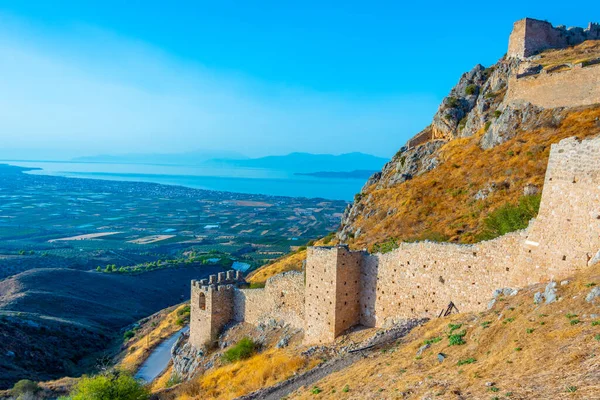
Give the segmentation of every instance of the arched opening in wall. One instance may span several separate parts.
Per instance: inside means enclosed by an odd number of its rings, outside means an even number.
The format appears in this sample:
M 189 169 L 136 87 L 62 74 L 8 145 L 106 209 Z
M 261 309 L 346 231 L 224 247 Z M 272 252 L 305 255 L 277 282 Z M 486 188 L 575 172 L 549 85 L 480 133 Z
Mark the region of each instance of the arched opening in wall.
M 201 292 L 199 295 L 198 305 L 201 310 L 206 310 L 206 298 L 205 294 Z

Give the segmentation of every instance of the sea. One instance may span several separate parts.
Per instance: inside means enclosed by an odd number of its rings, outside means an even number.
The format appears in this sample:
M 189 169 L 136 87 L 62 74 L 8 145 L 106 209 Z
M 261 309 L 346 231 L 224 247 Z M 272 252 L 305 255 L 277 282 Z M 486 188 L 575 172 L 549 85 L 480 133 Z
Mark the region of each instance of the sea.
M 365 178 L 331 178 L 297 175 L 290 171 L 256 168 L 227 168 L 199 166 L 175 165 L 104 163 L 38 161 L 1 160 L 0 163 L 38 169 L 27 172 L 32 174 L 94 179 L 145 182 L 182 186 L 208 190 L 295 197 L 318 198 L 351 201 L 355 194 L 359 192 L 365 182 Z

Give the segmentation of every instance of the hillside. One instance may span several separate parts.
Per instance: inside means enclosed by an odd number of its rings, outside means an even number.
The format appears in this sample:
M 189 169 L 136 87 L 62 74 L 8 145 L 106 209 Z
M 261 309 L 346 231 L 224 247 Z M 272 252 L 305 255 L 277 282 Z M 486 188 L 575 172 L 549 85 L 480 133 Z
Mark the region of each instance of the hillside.
M 532 85 L 543 79 L 549 80 L 546 86 L 555 85 L 551 90 L 569 91 L 568 73 L 578 73 L 575 64 L 597 59 L 600 55 L 600 41 L 587 41 L 567 49 L 549 50 L 528 60 L 503 59 L 487 69 L 479 65 L 463 76 L 442 103 L 429 126 L 410 140 L 383 168 L 369 179 L 344 216 L 338 238 L 352 247 L 377 250 L 399 241 L 431 240 L 470 243 L 489 238 L 485 218 L 506 203 L 517 204 L 527 186 L 529 193 L 542 190 L 550 145 L 570 136 L 581 138 L 600 134 L 600 106 L 594 104 L 594 98 L 567 97 L 559 100 L 565 104 L 560 107 L 539 107 L 536 103 L 544 104 L 547 100 Z M 563 83 L 554 83 L 551 79 L 568 79 Z M 596 73 L 596 66 L 585 71 Z
M 600 392 L 600 355 L 597 350 L 600 342 L 600 300 L 596 284 L 600 284 L 600 267 L 596 266 L 556 285 L 557 300 L 551 303 L 534 304 L 534 294 L 546 291 L 546 283 L 521 289 L 516 296 L 499 296 L 491 309 L 485 312 L 458 314 L 445 318 L 434 319 L 410 332 L 406 337 L 355 363 L 351 366 L 293 394 L 287 399 L 366 399 L 389 398 L 496 399 L 597 399 Z M 458 342 L 457 335 L 463 339 Z
M 115 339 L 121 341 L 123 328 L 146 316 L 189 298 L 189 282 L 221 270 L 215 267 L 204 267 L 172 270 L 161 270 L 134 276 L 128 276 L 63 269 L 46 269 L 30 270 L 0 282 L 0 354 L 9 355 L 0 359 L 0 389 L 10 387 L 16 380 L 26 378 L 38 380 L 45 380 L 80 374 L 94 366 L 97 358 L 111 353 L 111 344 Z

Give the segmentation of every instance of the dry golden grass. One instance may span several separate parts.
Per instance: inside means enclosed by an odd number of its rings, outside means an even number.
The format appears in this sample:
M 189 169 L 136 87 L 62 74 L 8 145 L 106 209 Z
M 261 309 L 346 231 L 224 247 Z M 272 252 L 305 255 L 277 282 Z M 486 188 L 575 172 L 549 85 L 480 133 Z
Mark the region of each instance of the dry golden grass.
M 254 271 L 245 279 L 252 284 L 264 284 L 268 278 L 281 273 L 294 270 L 298 271 L 302 270 L 302 266 L 303 262 L 306 258 L 306 250 L 302 250 L 294 253 L 289 254 L 275 261 L 274 263 L 265 265 Z
M 599 318 L 590 316 L 600 314 L 600 306 L 587 303 L 584 296 L 591 291 L 590 282 L 600 283 L 600 266 L 579 274 L 571 283 L 557 288 L 561 300 L 552 304 L 534 305 L 533 294 L 543 289 L 543 284 L 521 290 L 517 296 L 500 299 L 490 311 L 455 315 L 447 318 L 435 319 L 414 330 L 405 338 L 384 350 L 316 383 L 321 392 L 317 398 L 354 399 L 389 398 L 491 399 L 495 398 L 526 399 L 600 399 L 600 325 L 593 325 Z M 466 331 L 464 345 L 448 346 L 449 323 L 462 325 L 455 332 Z M 426 339 L 442 338 L 423 353 L 420 359 L 415 355 Z M 288 398 L 315 398 L 312 386 Z M 446 358 L 441 364 L 438 360 L 438 353 L 446 354 Z M 462 361 L 475 359 L 471 364 L 457 365 Z M 486 382 L 494 382 L 493 388 L 486 386 Z
M 200 377 L 190 384 L 182 385 L 177 398 L 181 400 L 190 399 L 232 399 L 252 392 L 264 387 L 273 385 L 292 376 L 296 373 L 301 372 L 314 367 L 318 363 L 293 354 L 289 351 L 278 349 L 269 349 L 246 360 L 223 366 L 211 371 Z
M 571 136 L 582 138 L 600 134 L 600 105 L 571 110 L 557 127 L 547 124 L 539 129 L 519 132 L 516 137 L 489 150 L 483 150 L 479 147 L 480 135 L 449 141 L 441 150 L 441 163 L 436 169 L 390 188 L 376 190 L 375 184 L 366 190 L 363 199 L 371 195 L 373 199 L 367 203 L 354 224 L 355 229 L 360 227 L 363 233 L 357 238 L 348 242 L 352 248 L 371 248 L 374 244 L 384 242 L 392 237 L 400 241 L 427 238 L 435 234 L 447 237 L 450 241 L 466 243 L 475 242 L 484 229 L 484 219 L 491 212 L 507 202 L 516 203 L 523 192 L 525 184 L 534 184 L 542 188 L 551 144 Z M 474 194 L 494 182 L 498 188 L 484 200 L 474 200 Z M 550 121 L 553 110 L 545 110 L 540 117 L 541 121 Z M 363 217 L 372 210 L 376 213 L 367 219 Z M 390 209 L 396 210 L 393 214 L 387 215 Z
M 574 64 L 580 62 L 586 61 L 600 57 L 600 40 L 590 40 L 584 42 L 579 45 L 565 49 L 561 49 L 547 50 L 541 53 L 538 62 L 547 69 L 563 64 L 572 63 Z
M 173 373 L 173 365 L 171 364 L 163 373 L 163 374 L 158 377 L 151 385 L 151 391 L 154 392 L 167 388 L 169 380 L 170 380 Z
M 134 338 L 127 346 L 127 351 L 120 362 L 117 365 L 117 367 L 134 373 L 141 365 L 151 353 L 153 349 L 163 341 L 175 333 L 183 327 L 176 322 L 180 317 L 177 312 L 183 308 L 188 304 L 184 304 L 176 308 L 165 316 L 155 327 L 153 327 L 146 333 Z

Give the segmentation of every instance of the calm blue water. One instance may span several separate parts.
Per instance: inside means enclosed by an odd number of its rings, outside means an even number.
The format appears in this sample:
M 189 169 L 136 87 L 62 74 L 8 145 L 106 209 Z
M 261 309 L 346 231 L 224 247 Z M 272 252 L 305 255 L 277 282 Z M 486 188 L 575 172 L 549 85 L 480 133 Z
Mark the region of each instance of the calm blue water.
M 199 166 L 187 166 L 132 164 L 89 163 L 73 163 L 33 161 L 29 162 L 17 161 L 0 161 L 2 163 L 19 166 L 41 168 L 41 170 L 29 172 L 34 174 L 51 175 L 78 178 L 86 178 L 127 181 L 149 182 L 183 186 L 202 189 L 234 192 L 298 197 L 321 198 L 341 200 L 352 200 L 355 194 L 359 192 L 366 179 L 336 179 L 294 175 L 292 172 L 276 170 L 244 168 L 214 168 Z

